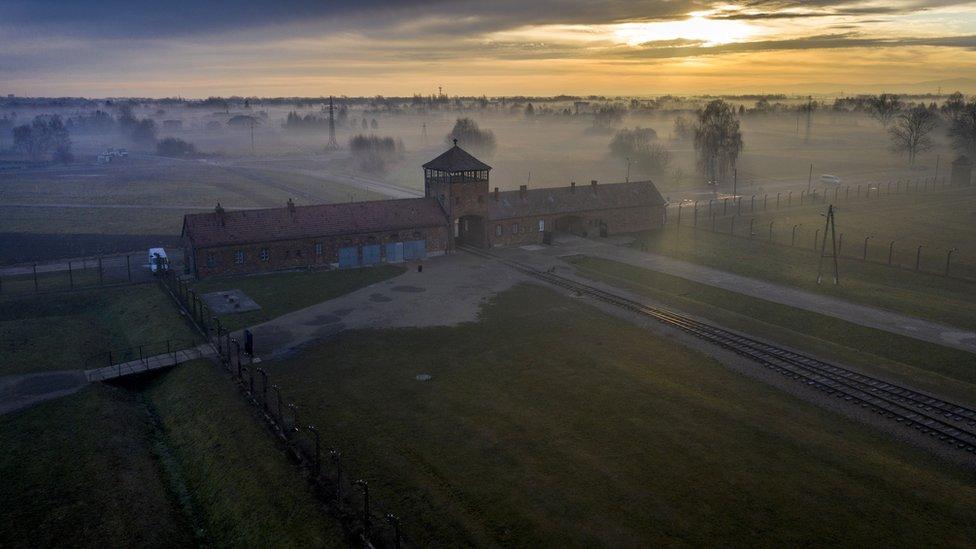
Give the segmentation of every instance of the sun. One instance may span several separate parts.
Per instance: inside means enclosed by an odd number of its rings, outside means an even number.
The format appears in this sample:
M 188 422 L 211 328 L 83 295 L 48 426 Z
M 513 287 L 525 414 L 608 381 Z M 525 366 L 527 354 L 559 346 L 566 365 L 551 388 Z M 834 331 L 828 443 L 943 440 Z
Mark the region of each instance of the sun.
M 634 23 L 624 23 L 616 25 L 612 33 L 616 39 L 631 46 L 635 46 L 649 42 L 676 40 L 682 39 L 700 42 L 707 46 L 717 45 L 743 41 L 759 33 L 759 29 L 743 21 L 710 19 L 700 14 L 693 13 L 686 19 L 678 21 Z

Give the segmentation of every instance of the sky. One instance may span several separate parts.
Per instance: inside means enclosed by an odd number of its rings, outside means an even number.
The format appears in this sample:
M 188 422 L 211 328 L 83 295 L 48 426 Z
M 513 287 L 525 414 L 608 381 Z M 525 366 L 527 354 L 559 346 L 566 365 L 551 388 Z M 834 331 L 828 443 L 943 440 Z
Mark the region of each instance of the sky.
M 827 94 L 888 91 L 937 92 L 939 87 L 976 94 L 976 2 L 969 0 L 745 0 L 722 2 L 698 0 L 438 0 L 426 1 L 224 0 L 124 1 L 0 0 L 0 93 L 35 96 L 146 97 L 385 95 L 435 94 L 440 86 L 448 95 L 619 95 L 787 93 Z

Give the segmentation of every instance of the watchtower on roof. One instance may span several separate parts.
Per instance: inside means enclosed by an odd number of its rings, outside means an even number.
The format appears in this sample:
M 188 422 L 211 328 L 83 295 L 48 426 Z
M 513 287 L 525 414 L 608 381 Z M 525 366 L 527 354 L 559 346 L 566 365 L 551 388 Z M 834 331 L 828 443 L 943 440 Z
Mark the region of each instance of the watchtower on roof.
M 479 160 L 458 146 L 456 138 L 452 147 L 438 157 L 423 165 L 426 197 L 436 198 L 453 225 L 455 236 L 459 242 L 480 246 L 484 245 L 486 238 L 487 201 L 490 166 Z
M 458 183 L 488 181 L 491 167 L 478 159 L 457 145 L 457 139 L 454 139 L 452 147 L 436 158 L 423 165 L 425 177 L 425 185 L 430 182 L 451 183 Z

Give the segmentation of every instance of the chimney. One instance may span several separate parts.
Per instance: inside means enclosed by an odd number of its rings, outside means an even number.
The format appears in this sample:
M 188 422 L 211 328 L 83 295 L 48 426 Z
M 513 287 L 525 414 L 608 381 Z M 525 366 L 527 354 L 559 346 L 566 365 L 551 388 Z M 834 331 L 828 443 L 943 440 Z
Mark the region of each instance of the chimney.
M 494 189 L 494 200 L 497 202 L 499 199 L 499 189 L 500 188 L 496 187 Z
M 576 189 L 576 182 L 574 181 L 572 181 L 570 187 L 570 189 L 571 193 L 575 193 Z
M 594 194 L 596 191 L 597 186 L 598 182 L 597 180 L 591 180 L 591 189 Z
M 519 192 L 520 198 L 524 199 L 526 195 L 527 191 L 527 185 L 520 185 Z
M 216 205 L 214 210 L 217 216 L 220 226 L 225 226 L 225 218 L 224 214 L 225 212 L 219 202 Z
M 295 214 L 296 208 L 295 204 L 292 198 L 289 198 L 287 202 L 287 208 L 289 212 L 293 215 Z

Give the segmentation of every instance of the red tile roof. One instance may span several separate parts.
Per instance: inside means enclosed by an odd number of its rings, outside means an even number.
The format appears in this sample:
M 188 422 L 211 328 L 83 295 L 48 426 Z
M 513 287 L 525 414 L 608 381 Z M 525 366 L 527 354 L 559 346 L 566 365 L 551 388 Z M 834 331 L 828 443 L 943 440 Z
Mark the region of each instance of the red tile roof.
M 644 206 L 663 206 L 666 202 L 651 180 L 625 183 L 586 185 L 578 185 L 575 189 L 568 187 L 526 189 L 522 197 L 522 191 L 510 191 L 500 192 L 497 202 L 492 194 L 488 201 L 489 219 L 494 220 L 546 214 L 568 214 L 582 212 Z
M 218 212 L 184 215 L 183 236 L 188 239 L 195 248 L 283 240 L 337 236 L 373 232 L 394 231 L 442 226 L 446 224 L 446 217 L 434 198 L 410 198 L 406 199 L 301 206 L 254 210 L 223 211 L 223 224 Z

